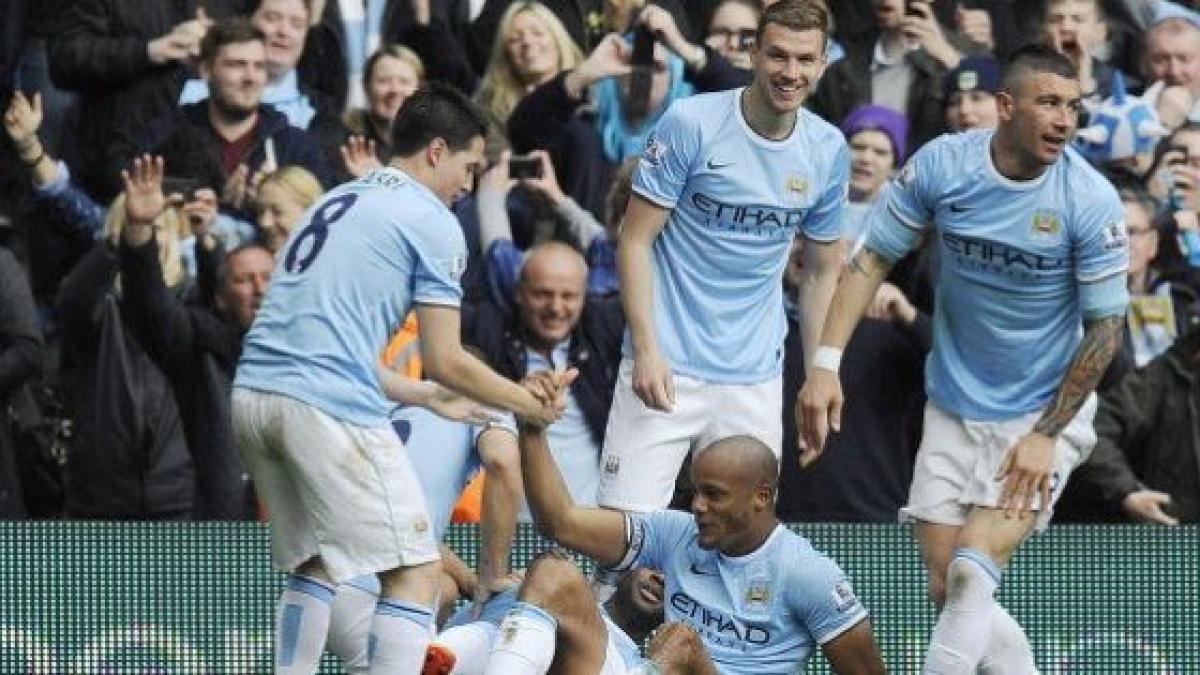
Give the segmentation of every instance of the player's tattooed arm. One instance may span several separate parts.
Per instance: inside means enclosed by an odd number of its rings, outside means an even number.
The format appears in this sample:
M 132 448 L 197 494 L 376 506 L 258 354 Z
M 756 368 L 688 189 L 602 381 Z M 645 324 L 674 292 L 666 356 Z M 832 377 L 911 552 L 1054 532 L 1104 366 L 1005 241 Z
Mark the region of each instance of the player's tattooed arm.
M 1115 315 L 1092 320 L 1086 324 L 1084 338 L 1068 371 L 1054 401 L 1034 427 L 1033 431 L 1049 436 L 1057 436 L 1075 416 L 1084 404 L 1088 396 L 1096 387 L 1121 345 L 1125 320 L 1124 315 Z

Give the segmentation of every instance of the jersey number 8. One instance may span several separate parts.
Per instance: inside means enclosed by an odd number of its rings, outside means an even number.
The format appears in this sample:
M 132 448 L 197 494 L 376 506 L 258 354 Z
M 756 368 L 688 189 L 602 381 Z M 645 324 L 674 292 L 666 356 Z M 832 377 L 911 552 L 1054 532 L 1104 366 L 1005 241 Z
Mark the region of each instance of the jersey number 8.
M 313 214 L 310 222 L 295 238 L 287 253 L 283 267 L 287 272 L 296 274 L 303 273 L 313 262 L 323 247 L 329 232 L 328 228 L 343 217 L 358 198 L 357 194 L 347 193 L 329 200 L 321 205 Z M 302 258 L 301 249 L 306 249 Z

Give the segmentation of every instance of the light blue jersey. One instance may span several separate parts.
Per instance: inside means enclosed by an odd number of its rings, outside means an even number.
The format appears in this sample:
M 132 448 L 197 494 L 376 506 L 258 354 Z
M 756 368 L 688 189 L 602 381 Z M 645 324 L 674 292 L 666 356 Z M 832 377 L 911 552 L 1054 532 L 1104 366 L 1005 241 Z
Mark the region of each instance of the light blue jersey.
M 647 142 L 633 182 L 633 190 L 643 198 L 673 211 L 653 247 L 654 313 L 659 344 L 674 372 L 706 381 L 727 384 L 757 384 L 781 374 L 786 327 L 781 280 L 793 239 L 800 234 L 821 242 L 837 241 L 849 172 L 849 153 L 842 133 L 806 110 L 800 110 L 792 135 L 782 141 L 771 141 L 752 131 L 741 113 L 741 89 L 690 97 L 673 103 Z M 626 334 L 625 355 L 632 356 L 630 337 Z
M 779 525 L 758 550 L 736 559 L 698 546 L 696 520 L 688 513 L 663 510 L 644 514 L 627 514 L 626 525 L 630 549 L 619 568 L 650 567 L 663 570 L 665 581 L 665 621 L 681 621 L 698 632 L 721 675 L 790 675 L 801 670 L 816 646 L 826 644 L 868 616 L 838 564 L 815 550 L 805 538 Z
M 304 215 L 283 250 L 261 309 L 245 341 L 234 385 L 284 395 L 303 401 L 340 420 L 365 427 L 386 425 L 392 404 L 384 397 L 376 371 L 380 354 L 415 302 L 458 307 L 462 293 L 459 282 L 466 261 L 466 247 L 460 226 L 448 209 L 431 191 L 395 168 L 384 168 L 332 190 Z
M 409 458 L 424 494 L 429 518 L 432 524 L 435 541 L 442 541 L 454 507 L 463 490 L 483 464 L 477 445 L 480 437 L 488 429 L 501 428 L 516 437 L 515 422 L 509 413 L 496 413 L 498 421 L 487 425 L 475 425 L 446 419 L 423 407 L 417 406 L 403 406 L 392 412 L 392 425 L 407 449 Z
M 967 419 L 990 421 L 1010 419 L 1045 408 L 1055 396 L 1082 339 L 1082 320 L 1124 313 L 1127 304 L 1126 277 L 1129 250 L 1122 205 L 1112 186 L 1071 148 L 1037 179 L 1021 182 L 1006 179 L 995 168 L 990 153 L 991 129 L 942 136 L 923 147 L 893 179 L 871 215 L 866 247 L 890 260 L 897 260 L 926 236 L 935 236 L 941 262 L 937 284 L 933 347 L 926 367 L 927 395 L 940 407 Z

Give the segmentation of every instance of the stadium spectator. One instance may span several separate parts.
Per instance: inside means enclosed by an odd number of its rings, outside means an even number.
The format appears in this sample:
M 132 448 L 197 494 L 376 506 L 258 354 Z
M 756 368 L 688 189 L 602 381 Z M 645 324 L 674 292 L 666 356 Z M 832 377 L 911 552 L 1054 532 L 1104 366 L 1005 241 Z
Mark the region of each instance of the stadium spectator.
M 233 19 L 214 25 L 201 46 L 200 72 L 209 85 L 211 95 L 203 101 L 183 106 L 178 110 L 158 118 L 126 138 L 122 162 L 153 150 L 181 126 L 191 125 L 204 131 L 208 148 L 220 157 L 225 183 L 221 201 L 223 206 L 235 212 L 252 211 L 253 191 L 262 175 L 286 165 L 301 165 L 328 186 L 333 180 L 325 155 L 307 132 L 290 124 L 284 115 L 261 101 L 266 78 L 266 51 L 264 34 L 243 19 Z
M 427 645 L 441 567 L 419 486 L 387 416 L 388 400 L 402 400 L 403 377 L 378 363 L 390 333 L 413 308 L 417 312 L 423 365 L 427 376 L 485 405 L 517 411 L 548 422 L 558 416 L 560 401 L 548 396 L 541 398 L 496 374 L 461 348 L 459 329 L 460 282 L 466 255 L 465 242 L 447 206 L 471 190 L 474 173 L 483 165 L 484 117 L 461 93 L 439 86 L 419 90 L 404 103 L 393 125 L 394 156 L 388 166 L 333 191 L 312 209 L 304 230 L 292 238 L 275 279 L 243 347 L 233 390 L 234 426 L 249 470 L 273 520 L 273 563 L 291 576 L 280 598 L 275 635 L 277 667 L 310 673 L 317 667 L 329 627 L 333 585 L 366 574 L 380 574 L 383 591 L 372 619 L 372 671 L 417 673 Z
M 27 516 L 26 497 L 22 488 L 20 477 L 23 463 L 28 462 L 28 454 L 34 449 L 17 446 L 24 440 L 17 437 L 17 428 L 32 421 L 23 416 L 30 414 L 21 408 L 19 397 L 28 397 L 26 387 L 42 370 L 43 340 L 28 279 L 15 257 L 6 249 L 0 247 L 0 416 L 0 520 L 22 519 Z
M 62 4 L 66 12 L 58 33 L 50 38 L 50 72 L 57 86 L 80 94 L 77 171 L 86 190 L 103 202 L 109 202 L 120 190 L 120 175 L 111 167 L 123 165 L 130 157 L 110 154 L 120 130 L 127 125 L 136 127 L 175 108 L 187 65 L 199 54 L 201 41 L 214 20 L 235 14 L 239 4 L 236 0 L 204 0 L 200 2 L 166 3 L 155 0 L 81 0 Z
M 120 256 L 125 315 L 130 332 L 168 379 L 175 394 L 196 473 L 196 517 L 203 519 L 227 520 L 255 518 L 256 508 L 232 431 L 229 392 L 243 336 L 249 328 L 266 291 L 274 261 L 268 249 L 253 243 L 240 246 L 225 256 L 201 235 L 200 264 L 217 266 L 214 307 L 188 306 L 172 295 L 163 280 L 153 222 L 169 207 L 160 185 L 143 179 L 146 173 L 163 174 L 162 158 L 135 160 L 134 178 L 127 180 L 125 208 L 127 221 L 121 236 Z
M 843 211 L 841 237 L 846 244 L 847 257 L 853 254 L 866 234 L 867 215 L 882 192 L 886 182 L 904 161 L 908 134 L 908 121 L 902 114 L 885 106 L 866 105 L 855 108 L 840 125 L 849 146 L 851 158 L 848 202 Z
M 1200 522 L 1200 437 L 1195 403 L 1200 360 L 1200 329 L 1194 328 L 1144 368 L 1129 374 L 1116 386 L 1103 395 L 1095 422 L 1098 442 L 1091 456 L 1072 477 L 1078 488 L 1098 495 L 1111 513 L 1118 513 L 1129 521 L 1171 525 Z
M 736 67 L 748 70 L 753 68 L 751 53 L 756 45 L 758 23 L 762 12 L 762 4 L 757 0 L 722 0 L 713 8 L 705 33 L 704 44 L 726 59 Z
M 541 150 L 532 152 L 529 158 L 537 163 L 538 171 L 533 175 L 524 175 L 519 179 L 510 178 L 509 167 L 510 153 L 502 153 L 499 161 L 481 177 L 476 201 L 480 226 L 480 248 L 485 252 L 490 299 L 497 307 L 507 310 L 513 309 L 514 289 L 527 252 L 517 247 L 507 203 L 509 194 L 516 187 L 549 204 L 555 216 L 567 225 L 566 239 L 582 248 L 588 267 L 587 294 L 599 296 L 612 295 L 618 291 L 615 264 L 615 251 L 617 236 L 628 200 L 636 158 L 628 159 L 617 172 L 607 200 L 605 227 L 559 188 L 550 155 Z
M 999 121 L 996 97 L 1001 81 L 1001 71 L 999 63 L 991 56 L 967 56 L 954 68 L 945 75 L 943 82 L 943 92 L 945 99 L 945 119 L 948 130 L 954 132 L 977 128 L 990 129 L 995 128 Z
M 605 218 L 605 199 L 615 170 L 625 159 L 640 152 L 655 125 L 672 102 L 689 96 L 694 91 L 720 91 L 746 83 L 746 75 L 718 54 L 687 41 L 672 21 L 669 13 L 655 6 L 646 6 L 638 21 L 656 34 L 652 66 L 645 68 L 651 80 L 645 99 L 632 99 L 630 83 L 633 71 L 631 40 L 612 33 L 578 67 L 535 89 L 519 103 L 509 119 L 508 130 L 514 152 L 523 153 L 542 148 L 550 153 L 560 187 L 597 219 Z
M 692 0 L 653 0 L 643 3 L 636 0 L 541 0 L 563 25 L 574 43 L 586 54 L 596 49 L 609 32 L 623 33 L 631 28 L 636 18 L 639 7 L 652 5 L 667 10 L 683 35 L 689 40 L 697 39 L 687 10 L 693 5 Z M 472 27 L 472 33 L 484 48 L 484 54 L 488 53 L 497 40 L 499 20 L 510 4 L 518 0 L 494 0 L 487 2 Z
M 257 0 L 257 5 L 250 17 L 251 24 L 262 33 L 266 56 L 265 61 L 267 80 L 261 94 L 261 103 L 283 114 L 292 126 L 307 131 L 309 135 L 325 152 L 327 159 L 336 160 L 338 147 L 345 141 L 346 131 L 341 121 L 342 110 L 340 105 L 301 82 L 298 66 L 305 44 L 310 12 L 308 0 Z M 201 102 L 209 97 L 210 82 L 201 73 L 202 78 L 187 81 L 178 101 L 182 106 Z M 334 63 L 327 66 L 336 69 L 338 64 Z
M 1145 40 L 1144 70 L 1147 81 L 1151 83 L 1161 81 L 1170 86 L 1182 86 L 1189 90 L 1194 101 L 1200 100 L 1200 27 L 1186 17 L 1170 17 L 1162 20 L 1148 28 Z
M 907 496 L 920 437 L 925 400 L 923 375 L 925 359 L 932 342 L 932 325 L 928 313 L 917 308 L 896 285 L 903 283 L 895 277 L 882 285 L 849 343 L 841 367 L 841 378 L 853 405 L 846 408 L 842 432 L 830 438 L 827 452 L 801 471 L 794 463 L 783 463 L 778 514 L 783 520 L 893 523 Z M 804 381 L 804 353 L 795 312 L 789 312 L 789 331 L 784 347 L 784 399 L 795 399 Z M 797 447 L 799 439 L 795 416 L 783 415 L 784 447 Z M 787 297 L 795 297 L 799 264 L 791 264 L 785 275 Z M 793 254 L 793 261 L 800 261 L 798 252 Z
M 1033 654 L 1022 629 L 994 597 L 1003 566 L 1034 529 L 1044 528 L 1069 474 L 1094 445 L 1095 390 L 1119 346 L 1127 303 L 1128 243 L 1120 201 L 1110 184 L 1066 145 L 1077 126 L 1081 93 L 1074 67 L 1064 55 L 1044 45 L 1033 44 L 1015 51 L 1007 64 L 1000 103 L 1001 123 L 994 132 L 981 130 L 944 136 L 918 151 L 902 171 L 874 216 L 866 243 L 838 285 L 813 367 L 802 392 L 804 442 L 819 453 L 829 430 L 841 428 L 842 397 L 837 365 L 856 323 L 895 261 L 926 239 L 936 239 L 942 250 L 934 331 L 937 336 L 926 371 L 929 402 L 905 518 L 917 521 L 916 533 L 929 574 L 931 595 L 941 611 L 925 659 L 926 672 L 968 673 L 981 666 L 1000 672 L 1031 672 Z M 1029 266 L 1063 270 L 1055 275 L 1031 274 Z
M 629 326 L 603 453 L 600 505 L 611 508 L 642 512 L 667 506 L 681 465 L 693 450 L 726 436 L 742 433 L 759 439 L 782 457 L 782 349 L 786 328 L 781 281 L 794 238 L 805 238 L 799 297 L 803 337 L 813 344 L 843 260 L 840 229 L 851 158 L 841 132 L 800 107 L 824 68 L 828 18 L 825 11 L 810 1 L 789 0 L 771 6 L 760 21 L 753 83 L 743 89 L 693 97 L 673 104 L 645 145 L 621 232 L 618 254 L 621 296 Z
M 810 107 L 828 121 L 836 125 L 856 107 L 867 103 L 887 106 L 904 113 L 910 122 L 909 147 L 916 148 L 944 131 L 943 76 L 957 65 L 965 53 L 981 49 L 939 23 L 933 13 L 932 4 L 923 0 L 879 0 L 873 3 L 875 30 L 844 43 L 846 57 L 831 65 L 812 96 Z
M 837 563 L 815 551 L 807 540 L 780 525 L 774 516 L 779 465 L 772 448 L 749 436 L 731 436 L 698 449 L 690 471 L 697 492 L 691 503 L 693 514 L 660 509 L 635 514 L 578 506 L 564 488 L 563 479 L 550 454 L 544 424 L 518 417 L 522 470 L 526 493 L 538 528 L 565 548 L 592 557 L 600 565 L 619 573 L 635 567 L 661 568 L 671 601 L 664 606 L 665 620 L 680 623 L 667 632 L 676 632 L 683 642 L 650 657 L 664 672 L 753 672 L 770 668 L 801 671 L 818 646 L 836 672 L 861 675 L 885 672 L 867 615 Z M 492 648 L 487 673 L 497 675 L 537 672 L 552 661 L 604 663 L 607 633 L 599 628 L 595 599 L 580 577 L 570 573 L 553 584 L 527 586 L 499 629 L 503 638 Z M 710 629 L 708 617 L 719 617 L 720 623 L 762 630 L 755 638 Z M 527 383 L 536 389 L 558 390 L 550 379 L 541 376 Z M 561 633 L 567 640 L 550 640 Z
M 61 285 L 56 308 L 64 351 L 62 380 L 77 430 L 67 451 L 66 514 L 73 518 L 179 520 L 193 517 L 195 485 L 192 460 L 181 423 L 181 416 L 169 382 L 134 337 L 123 319 L 118 281 L 119 265 L 116 246 L 126 220 L 124 193 L 112 203 L 105 218 L 104 236 L 78 263 Z M 178 294 L 185 277 L 177 239 L 183 224 L 178 210 L 170 209 L 157 218 L 154 228 L 163 283 Z
M 1068 57 L 1079 71 L 1081 88 L 1086 101 L 1098 102 L 1112 95 L 1113 66 L 1095 57 L 1097 52 L 1108 40 L 1108 31 L 1101 0 L 1047 0 L 1042 17 L 1041 31 L 1051 46 Z
M 425 81 L 425 67 L 419 56 L 412 50 L 402 45 L 389 45 L 379 49 L 367 59 L 362 77 L 365 94 L 366 107 L 352 110 L 346 115 L 346 125 L 351 134 L 362 140 L 356 141 L 351 137 L 351 142 L 367 143 L 367 152 L 374 156 L 380 164 L 386 163 L 391 157 L 390 131 L 392 122 L 401 105 Z M 343 152 L 343 161 L 349 174 L 355 178 L 366 174 L 370 169 L 352 163 L 348 155 L 353 148 L 345 148 Z
M 285 166 L 263 178 L 256 195 L 257 222 L 262 242 L 272 254 L 279 252 L 306 210 L 320 198 L 323 192 L 320 182 L 307 170 L 298 166 Z
M 488 301 L 467 308 L 464 315 L 464 342 L 480 348 L 486 360 L 500 373 L 516 382 L 539 370 L 561 371 L 574 366 L 580 372 L 566 395 L 566 406 L 562 419 L 549 435 L 554 458 L 563 471 L 572 497 L 581 504 L 595 505 L 600 478 L 600 457 L 616 380 L 624 322 L 617 298 L 600 298 L 586 294 L 587 264 L 580 252 L 561 242 L 547 242 L 533 247 L 522 261 L 510 310 Z M 489 264 L 498 259 L 494 244 Z

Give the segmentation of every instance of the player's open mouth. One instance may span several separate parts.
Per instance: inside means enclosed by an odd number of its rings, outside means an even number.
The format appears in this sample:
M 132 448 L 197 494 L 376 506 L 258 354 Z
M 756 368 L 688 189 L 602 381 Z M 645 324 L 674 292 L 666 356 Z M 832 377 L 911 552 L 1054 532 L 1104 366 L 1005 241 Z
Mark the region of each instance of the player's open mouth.
M 1061 150 L 1066 141 L 1065 137 L 1057 136 L 1050 136 L 1042 136 L 1042 141 L 1053 150 L 1056 151 Z
M 663 599 L 661 591 L 656 590 L 648 584 L 641 584 L 639 588 L 639 593 L 643 600 L 652 604 L 657 604 L 661 603 Z

